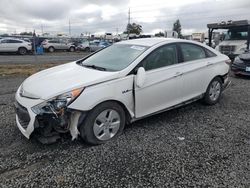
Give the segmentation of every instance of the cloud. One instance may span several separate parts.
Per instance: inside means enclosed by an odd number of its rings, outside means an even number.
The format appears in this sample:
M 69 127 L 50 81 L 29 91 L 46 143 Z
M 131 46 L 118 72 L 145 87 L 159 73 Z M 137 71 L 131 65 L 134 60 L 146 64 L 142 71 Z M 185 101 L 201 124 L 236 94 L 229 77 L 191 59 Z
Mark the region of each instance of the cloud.
M 65 1 L 59 0 L 20 0 L 16 1 L 12 0 L 0 0 L 0 7 L 2 7 L 0 13 L 0 32 L 20 32 L 25 30 L 30 31 L 34 29 L 39 33 L 43 27 L 44 32 L 56 33 L 61 32 L 67 33 L 69 28 L 69 21 L 70 19 L 71 30 L 74 35 L 86 32 L 96 33 L 99 32 L 116 32 L 117 28 L 120 33 L 125 30 L 128 19 L 128 9 L 130 6 L 131 12 L 131 22 L 135 22 L 141 24 L 145 33 L 152 33 L 157 30 L 171 30 L 173 23 L 176 19 L 180 19 L 184 33 L 202 31 L 206 31 L 206 23 L 217 22 L 225 20 L 250 19 L 250 1 L 246 0 L 185 0 L 159 0 L 155 1 L 139 0 L 126 0 L 122 1 L 112 0 L 91 0 L 93 1 L 83 0 Z

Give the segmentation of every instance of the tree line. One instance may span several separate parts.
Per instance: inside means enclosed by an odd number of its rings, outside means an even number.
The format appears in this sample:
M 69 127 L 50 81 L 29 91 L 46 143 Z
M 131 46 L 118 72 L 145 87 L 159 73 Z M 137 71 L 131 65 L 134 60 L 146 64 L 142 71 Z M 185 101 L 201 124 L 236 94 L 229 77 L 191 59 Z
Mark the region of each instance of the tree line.
M 138 35 L 142 33 L 143 31 L 142 26 L 140 24 L 134 23 L 129 23 L 128 25 L 127 23 L 126 31 L 122 32 L 125 34 L 134 34 Z M 178 38 L 183 38 L 182 32 L 181 31 L 182 29 L 181 24 L 179 19 L 177 19 L 173 24 L 172 30 L 177 32 L 178 36 Z M 162 32 L 158 32 L 160 33 L 156 33 L 155 36 L 159 37 L 164 36 L 164 33 Z

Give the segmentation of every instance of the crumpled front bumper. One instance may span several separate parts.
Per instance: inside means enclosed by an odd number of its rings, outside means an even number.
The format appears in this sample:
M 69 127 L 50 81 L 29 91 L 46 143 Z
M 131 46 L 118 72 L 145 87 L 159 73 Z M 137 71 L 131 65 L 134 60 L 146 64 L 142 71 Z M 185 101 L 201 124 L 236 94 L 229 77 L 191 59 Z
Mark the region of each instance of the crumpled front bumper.
M 19 88 L 16 93 L 15 98 L 15 102 L 16 118 L 16 122 L 17 126 L 21 132 L 25 137 L 29 139 L 31 134 L 34 130 L 34 127 L 36 119 L 36 114 L 30 109 L 34 106 L 43 102 L 45 100 L 37 99 L 33 99 L 27 98 L 20 96 L 20 88 Z M 28 117 L 30 118 L 27 118 Z

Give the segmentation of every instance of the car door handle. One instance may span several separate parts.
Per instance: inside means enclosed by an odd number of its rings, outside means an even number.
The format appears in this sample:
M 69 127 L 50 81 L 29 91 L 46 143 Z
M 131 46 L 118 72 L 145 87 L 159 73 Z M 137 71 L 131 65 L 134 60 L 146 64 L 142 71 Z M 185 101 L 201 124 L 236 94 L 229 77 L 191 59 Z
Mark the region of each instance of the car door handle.
M 175 77 L 177 77 L 183 75 L 183 73 L 181 72 L 176 72 L 174 76 Z

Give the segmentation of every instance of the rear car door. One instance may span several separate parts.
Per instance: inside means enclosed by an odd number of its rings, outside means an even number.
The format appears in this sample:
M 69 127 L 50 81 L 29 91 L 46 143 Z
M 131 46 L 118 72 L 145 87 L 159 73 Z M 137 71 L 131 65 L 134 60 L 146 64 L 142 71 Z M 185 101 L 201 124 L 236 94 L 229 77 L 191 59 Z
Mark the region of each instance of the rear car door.
M 144 85 L 140 88 L 135 85 L 135 116 L 138 118 L 167 108 L 175 105 L 181 102 L 180 91 L 182 87 L 181 74 L 180 66 L 178 64 L 178 55 L 177 46 L 174 44 L 169 44 L 158 48 L 149 54 L 141 63 L 146 71 L 146 79 Z
M 69 48 L 68 43 L 64 40 L 60 40 L 60 49 L 64 50 L 68 50 Z
M 9 45 L 10 51 L 12 51 L 14 52 L 18 51 L 19 47 L 23 46 L 22 45 L 22 41 L 18 40 L 10 39 L 9 41 Z
M 182 67 L 183 87 L 181 93 L 183 100 L 185 101 L 199 96 L 205 92 L 209 83 L 211 80 L 213 75 L 213 71 L 212 71 L 214 59 L 213 55 L 216 56 L 212 51 L 210 55 L 209 55 L 206 48 L 203 47 L 195 44 L 189 43 L 179 43 L 180 50 L 182 57 Z
M 1 39 L 0 46 L 0 52 L 7 52 L 8 50 L 8 40 L 7 39 L 3 39 L 2 41 Z

